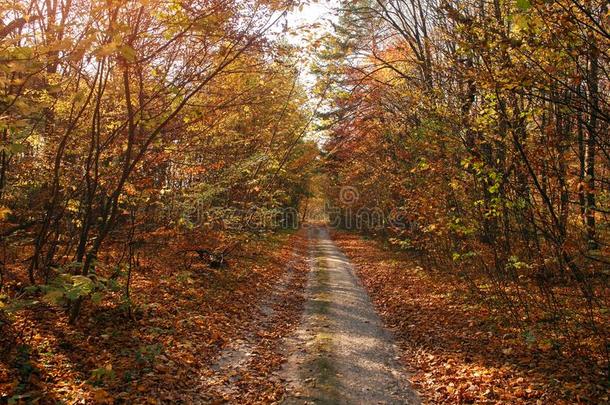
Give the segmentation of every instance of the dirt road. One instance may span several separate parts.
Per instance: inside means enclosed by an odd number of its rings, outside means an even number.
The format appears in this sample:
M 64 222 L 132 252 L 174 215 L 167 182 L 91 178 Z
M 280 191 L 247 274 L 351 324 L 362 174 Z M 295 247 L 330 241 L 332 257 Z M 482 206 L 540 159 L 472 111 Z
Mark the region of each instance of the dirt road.
M 311 271 L 309 275 L 307 298 L 301 324 L 295 335 L 288 340 L 285 348 L 288 359 L 283 371 L 283 377 L 287 382 L 287 395 L 284 404 L 416 404 L 420 402 L 417 395 L 408 384 L 406 372 L 399 362 L 398 351 L 389 332 L 385 330 L 367 295 L 348 260 L 338 249 L 330 238 L 327 229 L 323 227 L 312 227 L 309 231 Z

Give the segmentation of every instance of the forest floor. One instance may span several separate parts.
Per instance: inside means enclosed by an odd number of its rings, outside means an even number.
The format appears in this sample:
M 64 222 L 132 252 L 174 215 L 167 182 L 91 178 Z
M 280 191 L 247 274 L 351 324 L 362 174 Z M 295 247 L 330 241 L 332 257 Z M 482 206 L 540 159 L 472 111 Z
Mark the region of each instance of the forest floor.
M 425 403 L 530 404 L 609 404 L 610 391 L 602 363 L 592 364 L 584 358 L 573 356 L 569 358 L 552 348 L 532 346 L 523 336 L 523 332 L 505 321 L 500 309 L 491 310 L 482 304 L 478 297 L 471 294 L 459 278 L 428 264 L 421 254 L 391 251 L 377 241 L 366 239 L 355 233 L 332 231 L 332 239 L 352 263 L 379 314 L 395 338 L 401 351 L 403 363 L 410 372 L 411 382 Z
M 569 361 L 552 351 L 527 347 L 516 331 L 501 325 L 486 308 L 464 294 L 458 282 L 423 266 L 415 255 L 388 250 L 379 243 L 348 232 L 329 231 L 322 227 L 306 227 L 295 233 L 283 233 L 247 243 L 226 269 L 212 270 L 201 264 L 182 271 L 176 255 L 180 242 L 154 255 L 148 251 L 134 275 L 132 294 L 134 313 L 129 317 L 113 298 L 96 305 L 89 304 L 77 326 L 69 325 L 63 310 L 40 302 L 15 312 L 10 319 L 0 320 L 0 347 L 9 348 L 0 351 L 0 403 L 26 403 L 182 403 L 207 404 L 316 403 L 518 403 L 537 404 L 608 403 L 608 391 L 597 368 L 587 367 L 576 358 Z
M 276 349 L 284 337 L 295 329 L 300 318 L 306 276 L 309 270 L 307 259 L 307 240 L 302 232 L 271 235 L 247 241 L 230 260 L 228 268 L 210 269 L 203 263 L 195 263 L 185 268 L 179 252 L 186 246 L 196 245 L 206 237 L 190 234 L 183 237 L 161 238 L 141 251 L 139 267 L 134 270 L 131 292 L 131 315 L 119 303 L 121 297 L 108 297 L 98 304 L 88 302 L 77 324 L 70 326 L 64 309 L 38 300 L 0 320 L 0 403 L 80 404 L 163 403 L 272 403 L 280 400 L 285 392 L 279 376 L 283 358 Z M 7 288 L 18 290 L 25 282 L 17 277 L 24 269 L 16 269 L 8 274 Z M 106 263 L 117 260 L 105 257 Z

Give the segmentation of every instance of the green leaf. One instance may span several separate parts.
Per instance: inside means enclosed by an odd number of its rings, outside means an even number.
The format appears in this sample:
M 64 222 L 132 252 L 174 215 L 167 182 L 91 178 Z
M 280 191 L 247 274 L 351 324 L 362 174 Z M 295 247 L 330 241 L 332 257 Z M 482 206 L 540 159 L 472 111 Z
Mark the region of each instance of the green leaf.
M 96 292 L 91 295 L 91 299 L 94 304 L 100 304 L 104 296 L 103 293 L 99 292 Z
M 8 151 L 11 153 L 18 154 L 24 152 L 26 148 L 24 144 L 18 143 L 13 143 L 8 146 Z
M 93 281 L 89 278 L 85 276 L 79 275 L 71 276 L 72 285 L 65 293 L 66 297 L 70 300 L 74 300 L 87 295 L 93 291 L 94 285 Z
M 127 61 L 132 62 L 136 60 L 136 53 L 135 49 L 130 46 L 126 44 L 122 44 L 118 49 L 119 52 Z
M 105 44 L 98 48 L 95 52 L 96 56 L 101 57 L 109 56 L 110 55 L 114 53 L 117 48 L 117 44 L 113 42 L 107 44 Z
M 524 11 L 527 11 L 531 6 L 530 0 L 517 0 L 517 6 L 520 10 Z
M 79 289 L 70 289 L 66 291 L 65 295 L 68 300 L 73 301 L 77 299 L 82 295 Z
M 77 287 L 90 291 L 93 285 L 93 281 L 89 278 L 85 276 L 79 275 L 74 275 L 73 277 L 72 275 L 72 280 L 75 287 Z
M 43 301 L 48 303 L 51 304 L 56 305 L 60 304 L 64 296 L 64 292 L 61 290 L 57 289 L 53 289 L 46 293 L 42 298 Z

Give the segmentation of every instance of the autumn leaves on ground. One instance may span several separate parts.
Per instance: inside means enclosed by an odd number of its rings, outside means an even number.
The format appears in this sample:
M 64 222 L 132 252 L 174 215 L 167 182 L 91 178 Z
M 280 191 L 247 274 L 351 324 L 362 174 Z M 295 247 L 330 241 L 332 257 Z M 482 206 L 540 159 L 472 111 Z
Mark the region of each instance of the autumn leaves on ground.
M 3 344 L 14 345 L 13 363 L 4 363 L 2 392 L 23 391 L 14 401 L 26 403 L 37 398 L 43 402 L 140 403 L 277 403 L 286 396 L 286 382 L 282 367 L 289 355 L 283 346 L 300 322 L 306 278 L 309 270 L 307 229 L 297 232 L 283 233 L 262 242 L 253 242 L 231 261 L 231 269 L 211 270 L 206 265 L 195 265 L 188 271 L 180 271 L 181 261 L 166 255 L 141 259 L 132 283 L 132 293 L 138 304 L 131 315 L 123 308 L 110 305 L 112 297 L 83 314 L 88 320 L 75 327 L 67 326 L 67 315 L 43 303 L 18 311 L 10 324 L 3 327 Z M 350 233 L 334 231 L 334 240 L 351 260 L 383 319 L 401 349 L 401 361 L 411 375 L 410 381 L 424 401 L 435 403 L 563 403 L 604 401 L 607 394 L 597 373 L 574 359 L 570 363 L 550 348 L 527 346 L 516 330 L 506 325 L 500 312 L 486 310 L 474 297 L 460 296 L 466 292 L 455 277 L 456 286 L 447 288 L 447 276 L 410 254 L 389 251 L 379 243 Z
M 610 11 L 606 0 L 327 0 L 111 0 L 0 0 L 0 403 L 244 403 L 363 402 L 374 397 L 384 402 L 569 404 L 610 402 Z M 395 388 L 385 392 L 360 381 L 377 381 Z M 311 238 L 312 226 L 325 238 Z M 347 390 L 358 382 L 358 394 Z

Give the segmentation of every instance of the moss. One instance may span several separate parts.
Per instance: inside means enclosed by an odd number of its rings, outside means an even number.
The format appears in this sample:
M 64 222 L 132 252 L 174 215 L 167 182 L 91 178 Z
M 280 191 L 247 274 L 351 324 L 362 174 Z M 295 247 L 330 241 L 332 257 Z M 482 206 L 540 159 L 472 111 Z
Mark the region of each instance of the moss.
M 315 337 L 315 353 L 307 368 L 312 370 L 315 374 L 315 389 L 312 394 L 311 398 L 315 404 L 337 404 L 339 401 L 339 382 L 337 378 L 337 372 L 332 355 L 333 335 L 326 331 L 317 333 Z M 328 283 L 330 279 L 328 271 L 328 263 L 325 257 L 317 257 L 315 265 L 315 278 L 316 282 L 315 295 L 313 302 L 313 310 L 318 322 L 324 322 L 330 308 L 331 300 Z

